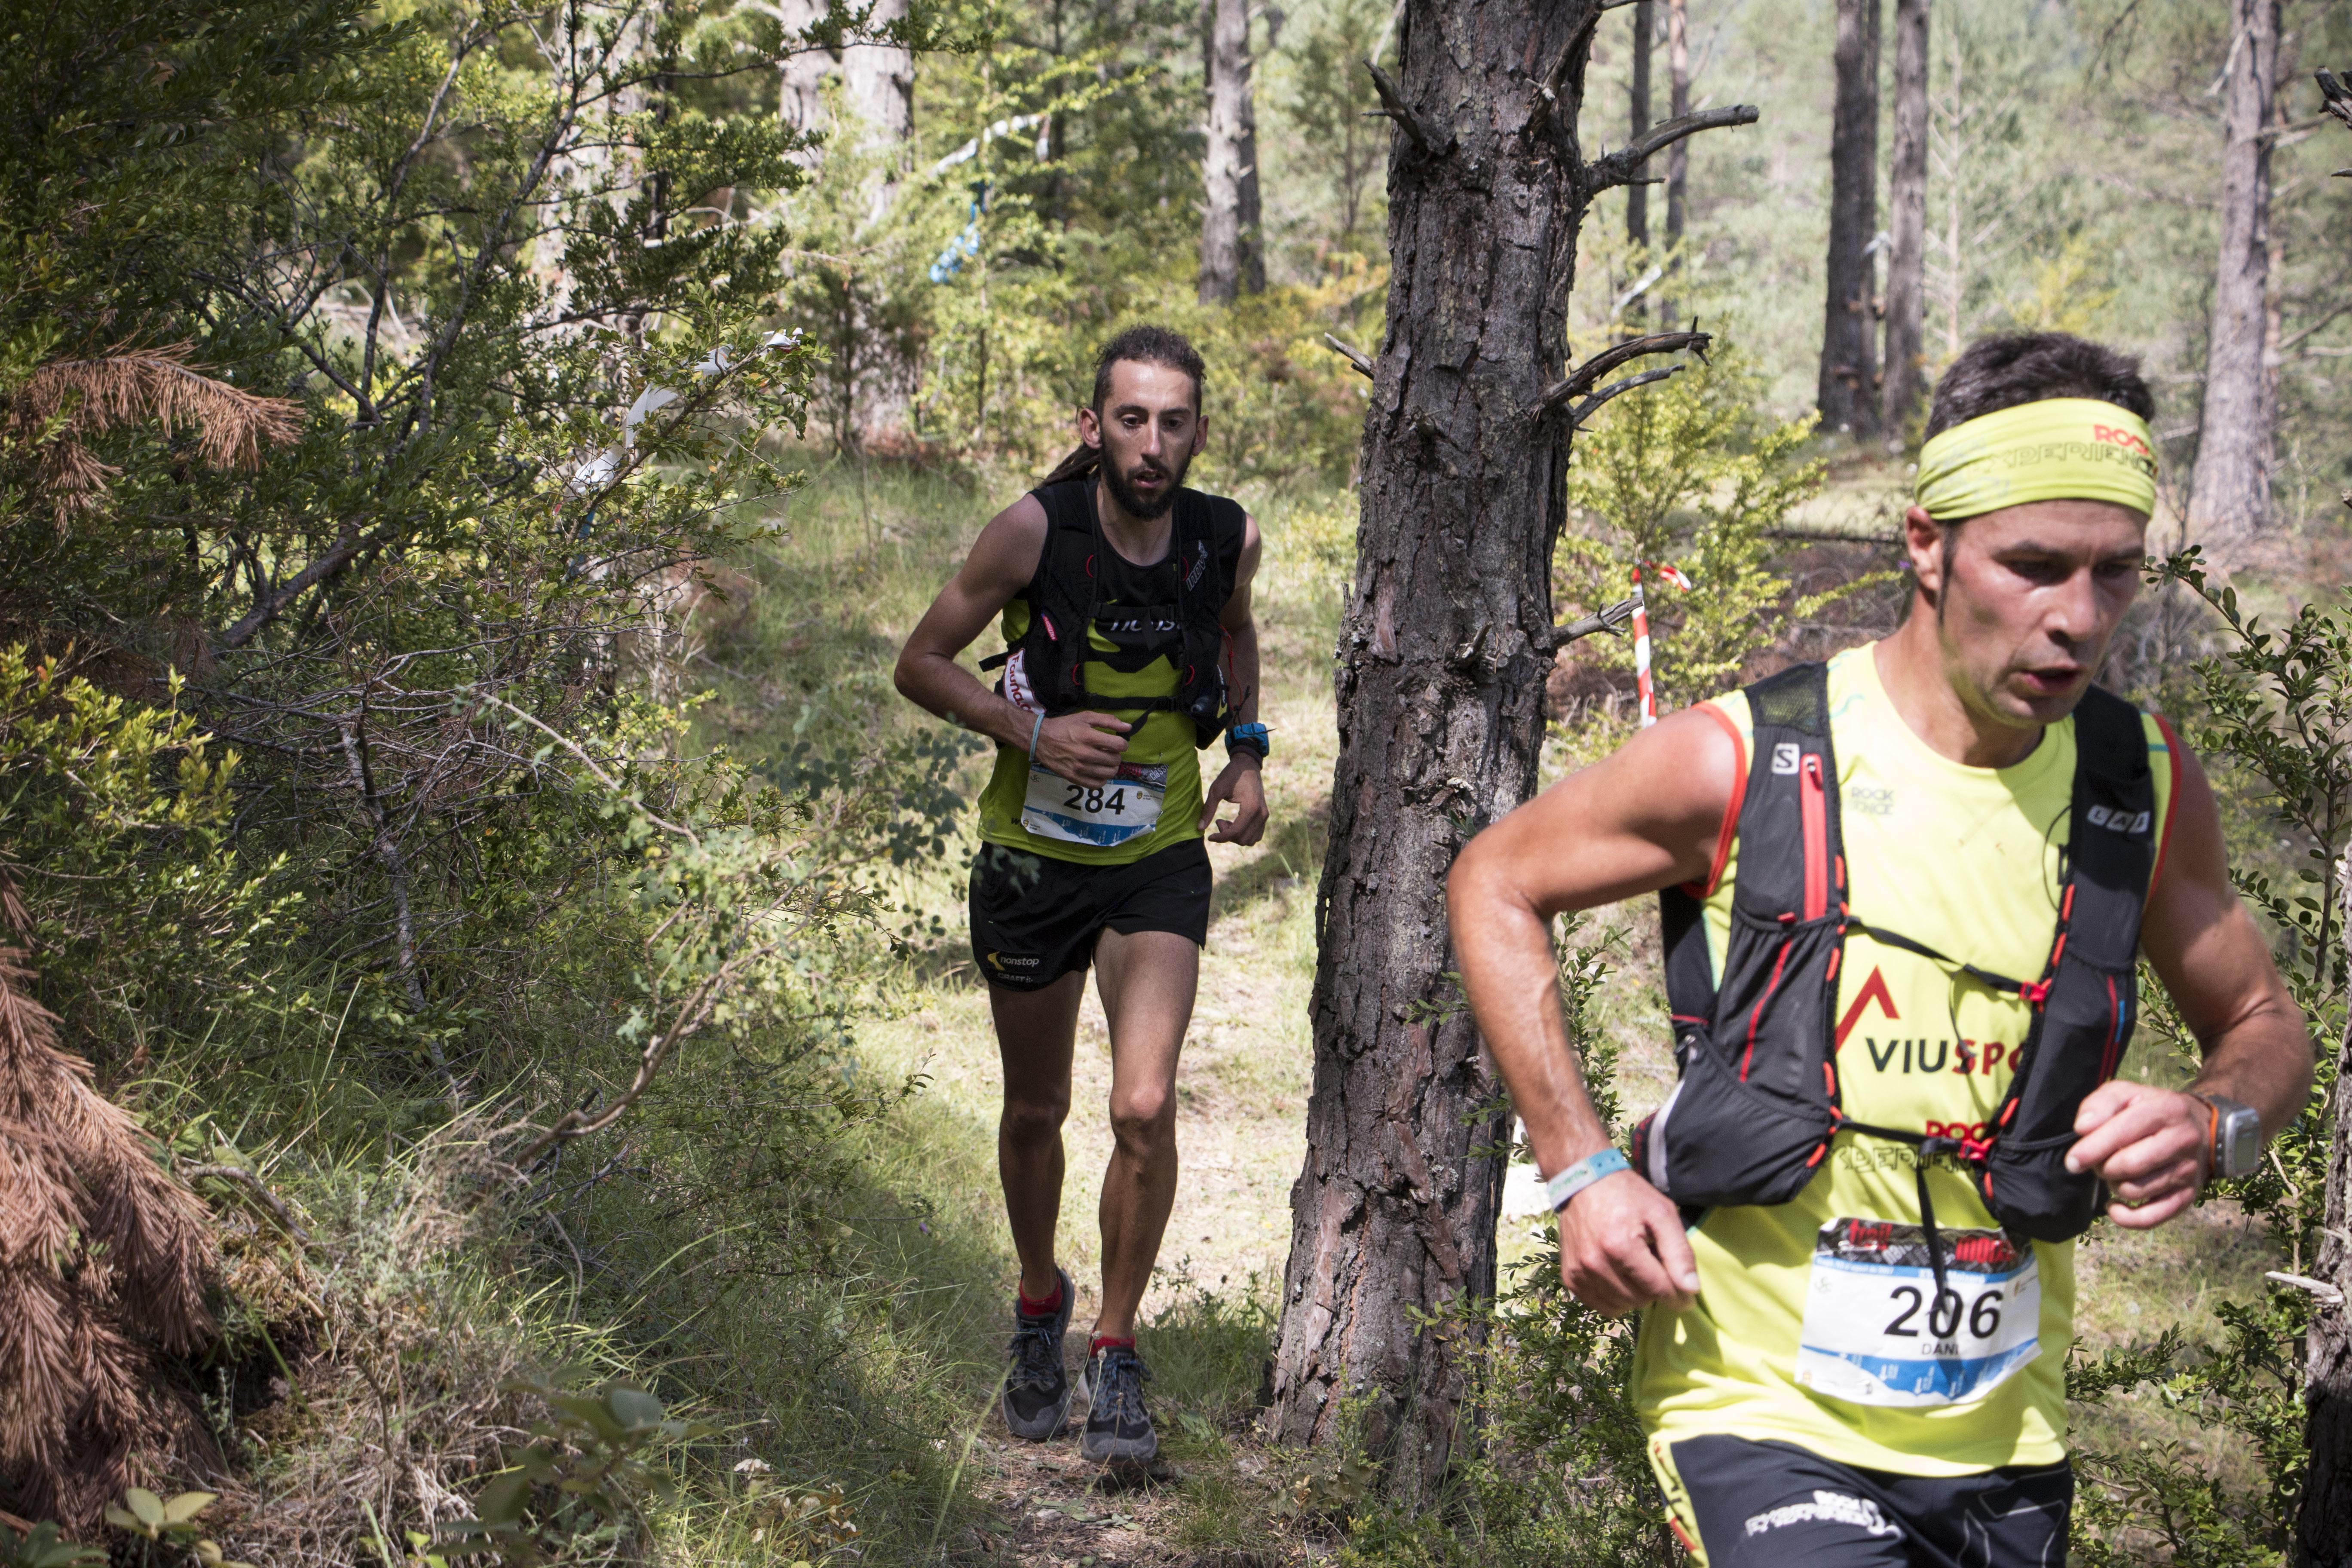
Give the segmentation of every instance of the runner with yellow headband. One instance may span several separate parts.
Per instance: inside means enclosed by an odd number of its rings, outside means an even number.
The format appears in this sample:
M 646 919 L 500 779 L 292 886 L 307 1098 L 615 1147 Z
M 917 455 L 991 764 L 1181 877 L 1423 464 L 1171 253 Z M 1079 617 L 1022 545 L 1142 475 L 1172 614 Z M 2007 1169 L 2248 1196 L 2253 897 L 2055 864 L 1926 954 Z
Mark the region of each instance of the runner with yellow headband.
M 2210 1175 L 2242 1173 L 2305 1100 L 2313 1057 L 2305 1028 L 2230 879 L 2211 789 L 2168 725 L 2091 685 L 2140 580 L 2156 477 L 2148 391 L 2130 360 L 2079 339 L 2045 333 L 1979 342 L 1940 380 L 1905 531 L 1915 599 L 1895 635 L 1675 714 L 1485 831 L 1460 855 L 1450 881 L 1452 928 L 1471 1005 L 1524 1121 L 1559 1217 L 1563 1282 L 1590 1306 L 1642 1314 L 1633 1387 L 1675 1532 L 1704 1564 L 1996 1568 L 2063 1562 L 2074 1481 L 2065 1457 L 2064 1361 L 2074 1335 L 2073 1240 L 2100 1214 L 2130 1230 L 2158 1226 L 2189 1207 Z M 1679 1082 L 1619 1151 L 1589 1101 L 1564 1033 L 1549 931 L 1551 917 L 1658 889 Z M 2135 963 L 2144 953 L 2203 1048 L 2202 1068 L 2186 1092 L 2116 1077 L 2136 1016 Z

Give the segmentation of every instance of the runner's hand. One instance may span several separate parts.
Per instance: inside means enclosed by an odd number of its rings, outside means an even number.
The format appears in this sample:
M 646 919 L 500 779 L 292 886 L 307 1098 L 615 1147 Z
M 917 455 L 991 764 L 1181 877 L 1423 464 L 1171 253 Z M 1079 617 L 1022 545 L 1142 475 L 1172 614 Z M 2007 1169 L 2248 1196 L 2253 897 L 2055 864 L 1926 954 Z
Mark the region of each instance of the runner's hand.
M 1700 1281 L 1677 1205 L 1636 1173 L 1626 1171 L 1611 1174 L 1580 1192 L 1559 1215 L 1562 1281 L 1579 1300 L 1600 1312 L 1614 1316 L 1657 1301 L 1681 1311 L 1694 1304 Z
M 1234 816 L 1218 824 L 1209 837 L 1211 842 L 1229 842 L 1243 846 L 1255 844 L 1262 836 L 1268 816 L 1257 759 L 1236 757 L 1229 761 L 1207 791 L 1198 826 L 1206 833 L 1218 807 L 1229 801 L 1238 809 Z
M 2208 1103 L 2187 1093 L 2117 1079 L 2103 1084 L 2084 1099 L 2074 1121 L 2078 1141 L 2064 1160 L 2069 1172 L 2094 1171 L 2110 1188 L 2109 1217 L 2121 1227 L 2146 1230 L 2162 1223 L 2193 1204 L 2207 1173 L 2212 1115 Z
M 1114 774 L 1124 753 L 1131 725 L 1107 713 L 1087 711 L 1046 719 L 1038 733 L 1034 759 L 1062 779 L 1089 786 L 1106 784 Z

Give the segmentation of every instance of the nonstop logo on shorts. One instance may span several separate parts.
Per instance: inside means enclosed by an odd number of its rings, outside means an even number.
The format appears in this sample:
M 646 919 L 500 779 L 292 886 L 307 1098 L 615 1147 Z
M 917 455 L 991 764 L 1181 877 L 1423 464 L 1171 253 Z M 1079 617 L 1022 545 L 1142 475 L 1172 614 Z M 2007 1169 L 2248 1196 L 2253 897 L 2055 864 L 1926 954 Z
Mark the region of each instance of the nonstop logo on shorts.
M 987 962 L 1000 973 L 1016 970 L 1031 970 L 1039 966 L 1041 960 L 1034 955 L 1007 954 L 992 950 L 986 954 Z
M 1750 1517 L 1745 1522 L 1746 1534 L 1754 1536 L 1793 1524 L 1821 1522 L 1849 1525 L 1864 1530 L 1873 1536 L 1901 1536 L 1901 1529 L 1885 1519 L 1874 1501 L 1823 1490 L 1815 1490 L 1811 1501 L 1788 1504 Z

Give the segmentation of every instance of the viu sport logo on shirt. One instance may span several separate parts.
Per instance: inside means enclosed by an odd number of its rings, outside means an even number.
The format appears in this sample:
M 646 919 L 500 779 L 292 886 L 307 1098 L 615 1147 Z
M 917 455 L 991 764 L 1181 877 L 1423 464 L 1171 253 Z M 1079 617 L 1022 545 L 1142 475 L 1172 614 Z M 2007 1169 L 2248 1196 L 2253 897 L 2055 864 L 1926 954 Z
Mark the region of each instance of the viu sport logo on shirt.
M 2092 807 L 2086 815 L 2086 821 L 2092 826 L 2127 836 L 2142 836 L 2148 832 L 2151 823 L 2151 812 L 2144 811 L 2136 814 L 2121 809 L 2101 805 Z

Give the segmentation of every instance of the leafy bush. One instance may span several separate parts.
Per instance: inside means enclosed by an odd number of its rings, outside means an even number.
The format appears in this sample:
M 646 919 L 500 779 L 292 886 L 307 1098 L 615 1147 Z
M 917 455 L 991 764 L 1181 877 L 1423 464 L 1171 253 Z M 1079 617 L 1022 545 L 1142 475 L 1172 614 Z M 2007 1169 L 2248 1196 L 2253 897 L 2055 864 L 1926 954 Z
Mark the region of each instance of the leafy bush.
M 2073 1548 L 2081 1562 L 2101 1565 L 2162 1560 L 2231 1568 L 2273 1563 L 2289 1547 L 2305 1473 L 2303 1341 L 2312 1318 L 2312 1296 L 2275 1279 L 2258 1303 L 2221 1305 L 2211 1325 L 2172 1325 L 2145 1345 L 2069 1360 L 2069 1397 L 2088 1405 L 2136 1389 L 2208 1430 L 2225 1433 L 2252 1476 L 2227 1470 L 2177 1443 L 2150 1439 L 2121 1451 L 2078 1451 L 2079 1492 Z M 2352 836 L 2352 753 L 2344 736 L 2352 714 L 2352 615 L 2310 603 L 2274 628 L 2242 609 L 2235 589 L 2212 584 L 2195 548 L 2171 555 L 2152 576 L 2160 586 L 2178 584 L 2213 612 L 2220 648 L 2192 666 L 2183 734 L 2217 773 L 2235 773 L 2256 793 L 2266 825 L 2297 852 L 2285 888 L 2251 864 L 2232 868 L 2240 893 L 2273 928 L 2280 968 L 2317 1040 L 2344 1037 L 2347 972 L 2336 877 Z M 2336 1056 L 2323 1050 L 2306 1111 L 2271 1142 L 2263 1169 L 2215 1186 L 2262 1222 L 2297 1277 L 2315 1257 L 2326 1215 Z M 2148 1019 L 2190 1068 L 2195 1047 L 2151 974 L 2143 973 Z
M 1568 496 L 1574 525 L 1561 537 L 1554 566 L 1555 595 L 1564 611 L 1594 614 L 1627 595 L 1634 565 L 1654 561 L 1680 567 L 1694 582 L 1688 593 L 1669 589 L 1644 574 L 1654 649 L 1654 677 L 1661 711 L 1714 696 L 1736 684 L 1745 662 L 1836 601 L 1891 579 L 1892 574 L 1863 574 L 1818 593 L 1801 595 L 1773 560 L 1785 550 L 1768 534 L 1822 489 L 1827 468 L 1810 454 L 1812 419 L 1781 421 L 1761 412 L 1762 378 L 1733 345 L 1718 344 L 1706 360 L 1688 362 L 1672 380 L 1614 398 L 1577 437 L 1570 457 Z M 1592 637 L 1579 646 L 1578 658 L 1612 671 L 1632 668 L 1631 645 Z

